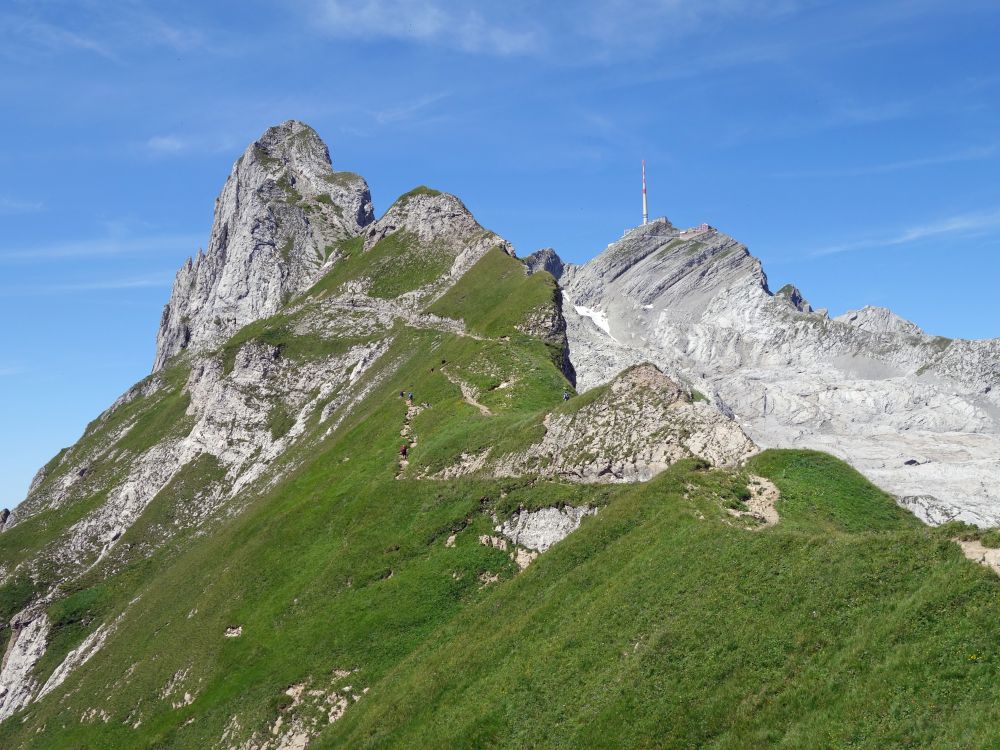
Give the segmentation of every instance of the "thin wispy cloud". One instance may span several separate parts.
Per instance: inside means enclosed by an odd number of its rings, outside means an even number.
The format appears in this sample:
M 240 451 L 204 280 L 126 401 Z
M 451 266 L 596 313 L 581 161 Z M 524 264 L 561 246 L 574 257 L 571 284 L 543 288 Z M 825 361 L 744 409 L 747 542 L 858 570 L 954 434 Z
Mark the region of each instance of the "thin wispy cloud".
M 894 233 L 878 237 L 871 237 L 820 248 L 810 254 L 815 257 L 858 251 L 898 247 L 921 241 L 950 235 L 964 237 L 982 234 L 1000 227 L 1000 207 L 992 210 L 975 213 L 962 214 L 943 218 L 933 222 L 904 228 Z
M 774 177 L 795 179 L 815 177 L 854 177 L 887 174 L 922 168 L 974 161 L 993 159 L 1000 155 L 1000 146 L 995 145 L 965 149 L 947 154 L 850 167 L 818 170 L 791 171 L 776 173 Z
M 5 216 L 38 212 L 44 208 L 43 203 L 39 201 L 29 201 L 16 199 L 0 195 L 0 216 Z
M 36 52 L 52 53 L 83 52 L 93 54 L 105 59 L 118 62 L 118 58 L 109 46 L 97 38 L 81 32 L 68 29 L 41 19 L 4 13 L 0 18 L 0 54 L 15 59 L 23 57 L 25 53 Z
M 542 42 L 539 30 L 526 23 L 517 25 L 503 22 L 484 13 L 489 7 L 478 8 L 431 0 L 314 0 L 310 5 L 310 15 L 318 18 L 324 33 L 340 38 L 393 39 L 448 47 L 466 52 L 506 56 L 527 54 L 537 51 Z
M 199 235 L 180 234 L 174 235 L 130 236 L 110 236 L 102 238 L 55 243 L 36 246 L 7 249 L 0 248 L 0 263 L 18 263 L 44 261 L 55 261 L 63 259 L 77 259 L 124 255 L 149 255 L 163 253 L 171 253 L 177 257 L 183 257 L 190 254 L 192 248 L 205 239 Z
M 175 135 L 160 135 L 149 138 L 145 143 L 145 147 L 150 153 L 160 155 L 171 155 L 180 153 L 188 150 L 190 146 L 189 142 Z
M 217 132 L 185 133 L 159 133 L 151 136 L 145 140 L 133 144 L 134 149 L 143 155 L 156 158 L 164 158 L 184 156 L 195 154 L 207 154 L 230 153 L 241 150 L 245 147 L 247 141 L 252 140 L 252 135 L 238 136 L 231 132 Z
M 20 4 L 21 11 L 0 14 L 0 54 L 13 60 L 24 61 L 40 55 L 83 53 L 121 64 L 130 54 L 153 49 L 165 49 L 178 53 L 218 50 L 219 45 L 211 43 L 207 32 L 190 23 L 174 23 L 167 20 L 140 0 L 103 0 L 99 2 L 68 2 L 57 0 L 43 4 Z
M 27 297 L 57 294 L 122 291 L 152 288 L 170 288 L 173 278 L 169 273 L 155 273 L 147 275 L 118 278 L 109 278 L 67 282 L 57 282 L 45 284 L 0 288 L 0 297 Z
M 0 377 L 14 376 L 22 374 L 26 371 L 23 367 L 0 365 Z
M 562 24 L 580 36 L 598 44 L 605 54 L 646 52 L 670 41 L 716 27 L 721 23 L 736 21 L 756 21 L 771 20 L 792 15 L 799 11 L 803 3 L 796 0 L 600 0 L 565 7 Z
M 449 97 L 451 93 L 443 92 L 422 97 L 415 100 L 379 110 L 373 113 L 373 117 L 378 124 L 385 125 L 412 121 L 419 116 L 426 114 L 428 109 L 437 103 Z

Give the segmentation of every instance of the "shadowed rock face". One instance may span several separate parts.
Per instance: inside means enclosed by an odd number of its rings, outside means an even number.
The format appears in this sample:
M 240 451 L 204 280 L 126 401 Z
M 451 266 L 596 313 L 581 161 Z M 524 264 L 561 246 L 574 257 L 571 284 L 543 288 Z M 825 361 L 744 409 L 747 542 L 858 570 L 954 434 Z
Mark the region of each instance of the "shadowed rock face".
M 322 273 L 327 264 L 336 258 L 339 243 L 357 235 L 374 220 L 369 189 L 363 178 L 347 172 L 334 172 L 327 147 L 310 127 L 294 120 L 270 128 L 238 158 L 216 203 L 215 215 L 207 251 L 187 261 L 177 273 L 170 299 L 162 314 L 153 371 L 161 369 L 170 357 L 187 348 L 199 349 L 219 343 L 250 322 L 273 315 L 289 298 L 308 288 Z
M 543 248 L 531 254 L 524 258 L 525 265 L 527 266 L 529 273 L 536 273 L 542 271 L 548 272 L 558 280 L 561 278 L 564 268 L 563 262 L 552 248 Z
M 723 412 L 734 415 L 753 440 L 764 447 L 807 447 L 827 451 L 846 459 L 881 486 L 900 496 L 932 496 L 932 502 L 913 506 L 927 522 L 954 517 L 983 525 L 1000 524 L 1000 409 L 1000 340 L 956 341 L 924 334 L 918 327 L 882 308 L 867 308 L 830 320 L 822 310 L 813 312 L 797 289 L 789 286 L 781 295 L 771 295 L 761 264 L 743 245 L 709 227 L 680 231 L 668 224 L 652 224 L 634 229 L 583 266 L 568 265 L 562 278 L 570 353 L 582 391 L 608 381 L 625 366 L 652 361 L 673 377 L 709 395 Z
M 814 312 L 813 308 L 804 297 L 799 289 L 793 285 L 787 284 L 775 293 L 776 298 L 784 299 L 795 309 L 801 312 L 809 313 Z

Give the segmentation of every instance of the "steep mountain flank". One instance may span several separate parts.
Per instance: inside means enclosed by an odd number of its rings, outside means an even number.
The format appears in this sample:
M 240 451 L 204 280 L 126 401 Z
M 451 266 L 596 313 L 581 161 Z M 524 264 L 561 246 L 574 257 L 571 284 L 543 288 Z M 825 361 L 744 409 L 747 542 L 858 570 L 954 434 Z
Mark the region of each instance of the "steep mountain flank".
M 546 275 L 530 276 L 506 241 L 480 226 L 457 197 L 422 187 L 401 196 L 377 222 L 373 221 L 367 187 L 361 177 L 332 172 L 326 147 L 308 126 L 289 121 L 268 130 L 237 163 L 220 197 L 208 253 L 181 270 L 160 329 L 156 369 L 89 425 L 80 441 L 40 469 L 27 497 L 6 520 L 0 545 L 0 600 L 10 603 L 0 621 L 10 628 L 9 655 L 0 670 L 0 720 L 54 689 L 102 648 L 132 604 L 127 579 L 260 500 L 315 458 L 331 440 L 337 441 L 374 394 L 386 395 L 386 385 L 414 355 L 449 349 L 445 342 L 515 340 L 515 357 L 475 356 L 477 364 L 501 363 L 520 384 L 505 395 L 536 393 L 540 381 L 553 402 L 568 384 L 556 367 L 566 358 L 564 328 L 555 281 Z M 82 611 L 65 621 L 59 613 L 80 589 L 85 595 Z M 440 370 L 434 387 L 461 392 Z M 479 286 L 490 286 L 490 303 L 467 292 Z M 498 414 L 512 404 L 493 404 Z
M 162 314 L 153 371 L 162 369 L 170 357 L 187 348 L 203 348 L 222 342 L 248 323 L 274 314 L 292 296 L 308 288 L 337 256 L 342 242 L 357 235 L 374 220 L 368 184 L 356 174 L 333 171 L 328 148 L 310 127 L 294 120 L 268 129 L 236 162 L 217 202 L 207 251 L 186 262 L 177 273 L 171 297 Z
M 992 478 L 1000 475 L 1000 361 L 1000 341 L 954 341 L 924 334 L 915 326 L 884 309 L 868 308 L 830 320 L 823 311 L 814 311 L 794 286 L 772 296 L 760 263 L 739 242 L 709 227 L 680 231 L 663 221 L 634 229 L 584 266 L 568 266 L 563 275 L 570 352 L 583 390 L 610 380 L 622 366 L 649 361 L 708 395 L 724 413 L 733 414 L 754 441 L 765 446 L 810 446 L 845 458 L 930 521 L 958 518 L 988 526 L 1000 521 L 1000 489 Z
M 207 255 L 180 272 L 159 334 L 157 366 L 39 471 L 27 497 L 0 527 L 0 748 L 6 750 L 100 748 L 279 750 L 345 747 L 993 747 L 998 741 L 1000 579 L 977 561 L 993 559 L 997 533 L 955 523 L 931 529 L 840 459 L 810 450 L 758 450 L 747 434 L 786 425 L 788 399 L 809 397 L 816 378 L 875 378 L 872 367 L 923 372 L 885 377 L 897 389 L 973 389 L 996 365 L 992 344 L 941 340 L 828 320 L 794 290 L 772 297 L 760 265 L 742 245 L 708 227 L 681 233 L 664 221 L 636 230 L 585 267 L 564 266 L 550 249 L 519 260 L 510 244 L 478 223 L 458 198 L 422 186 L 400 197 L 376 222 L 362 178 L 332 172 L 325 146 L 307 126 L 291 122 L 270 129 L 243 157 L 226 183 Z M 952 412 L 914 400 L 865 419 L 936 435 Z M 767 388 L 762 419 L 752 419 L 754 383 Z M 817 408 L 796 416 L 819 436 L 840 426 L 811 422 Z

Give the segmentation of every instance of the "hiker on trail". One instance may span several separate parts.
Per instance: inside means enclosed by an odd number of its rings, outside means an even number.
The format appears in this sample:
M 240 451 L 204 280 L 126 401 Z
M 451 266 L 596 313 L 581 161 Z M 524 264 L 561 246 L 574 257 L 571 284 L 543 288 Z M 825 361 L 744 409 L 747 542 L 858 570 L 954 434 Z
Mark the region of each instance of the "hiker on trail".
M 408 400 L 413 401 L 413 393 L 411 392 L 409 392 L 408 396 Z
M 405 392 L 401 390 L 399 396 L 400 394 L 400 398 L 405 398 Z
M 408 445 L 404 444 L 400 447 L 400 456 L 405 459 L 407 457 L 408 449 Z
M 569 391 L 564 389 L 563 396 L 563 400 L 564 402 L 569 400 L 570 396 Z

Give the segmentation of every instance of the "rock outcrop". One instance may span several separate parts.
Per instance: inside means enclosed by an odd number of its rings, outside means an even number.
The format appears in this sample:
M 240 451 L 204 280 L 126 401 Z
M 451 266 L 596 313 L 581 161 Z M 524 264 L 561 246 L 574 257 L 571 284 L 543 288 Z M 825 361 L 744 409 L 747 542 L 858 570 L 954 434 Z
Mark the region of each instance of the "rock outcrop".
M 561 278 L 564 268 L 564 264 L 555 251 L 551 248 L 543 248 L 525 257 L 524 262 L 530 273 L 536 273 L 543 271 L 550 273 L 557 281 Z
M 585 506 L 565 506 L 560 508 L 552 507 L 533 510 L 519 510 L 507 521 L 497 526 L 496 530 L 512 543 L 539 552 L 545 552 L 553 545 L 565 538 L 579 527 L 584 517 L 598 514 L 598 509 Z
M 939 514 L 922 502 L 912 506 L 927 521 L 953 517 L 987 526 L 1000 522 L 1000 430 L 1000 340 L 957 341 L 928 335 L 888 311 L 870 308 L 830 320 L 823 311 L 814 311 L 793 286 L 779 296 L 771 295 L 762 266 L 741 243 L 707 226 L 680 232 L 668 223 L 654 223 L 634 229 L 584 266 L 567 265 L 563 278 L 570 352 L 582 391 L 609 381 L 624 366 L 650 360 L 676 379 L 702 390 L 724 413 L 733 414 L 754 441 L 764 447 L 811 447 L 845 458 L 874 481 L 900 497 L 933 496 L 946 510 Z
M 249 323 L 272 315 L 292 297 L 311 286 L 327 266 L 337 260 L 341 242 L 357 235 L 374 220 L 369 189 L 363 178 L 351 173 L 333 171 L 328 149 L 312 128 L 299 122 L 289 121 L 268 129 L 237 161 L 216 203 L 215 216 L 207 251 L 187 261 L 177 273 L 170 300 L 164 308 L 158 333 L 154 371 L 161 369 L 170 357 L 188 348 L 199 349 L 218 344 Z
M 34 666 L 45 652 L 48 636 L 51 625 L 42 607 L 32 607 L 17 614 L 10 622 L 11 635 L 4 654 L 0 674 L 0 721 L 6 719 L 19 709 L 30 702 L 39 684 L 33 673 Z
M 597 394 L 579 404 L 572 402 L 548 414 L 544 419 L 545 435 L 541 441 L 518 453 L 495 457 L 485 454 L 444 470 L 440 478 L 479 473 L 495 476 L 515 476 L 534 474 L 587 483 L 635 482 L 648 480 L 682 458 L 699 457 L 719 466 L 734 465 L 754 454 L 757 449 L 738 425 L 705 401 L 695 402 L 685 390 L 652 365 L 644 364 L 623 372 Z
M 791 284 L 787 284 L 775 292 L 774 298 L 787 301 L 789 305 L 800 312 L 810 313 L 815 311 L 798 288 Z
M 906 334 L 918 336 L 924 335 L 924 331 L 917 325 L 897 315 L 887 308 L 874 306 L 866 306 L 859 310 L 851 310 L 833 319 L 869 332 L 880 334 Z

